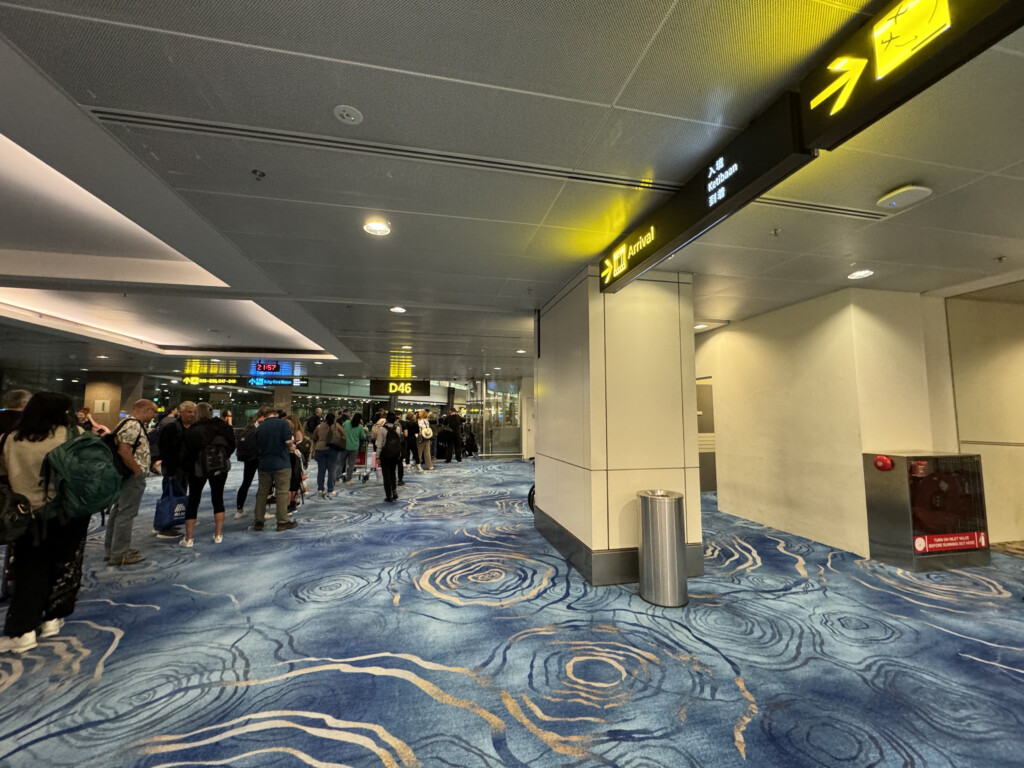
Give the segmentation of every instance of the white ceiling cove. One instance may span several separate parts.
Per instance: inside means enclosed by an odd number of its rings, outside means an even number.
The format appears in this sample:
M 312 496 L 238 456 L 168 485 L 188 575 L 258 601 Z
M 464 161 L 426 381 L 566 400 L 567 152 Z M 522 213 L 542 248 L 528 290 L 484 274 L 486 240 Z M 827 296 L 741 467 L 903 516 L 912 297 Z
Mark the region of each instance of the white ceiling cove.
M 594 0 L 586 5 L 528 0 L 509 5 L 456 0 L 387 7 L 368 1 L 293 0 L 287 3 L 216 2 L 109 3 L 103 0 L 0 2 L 0 208 L 0 302 L 14 307 L 0 323 L 5 363 L 18 362 L 29 310 L 69 321 L 61 341 L 94 328 L 87 356 L 101 339 L 118 366 L 138 368 L 139 355 L 177 347 L 238 353 L 323 354 L 325 375 L 386 375 L 392 351 L 410 345 L 418 378 L 467 379 L 499 367 L 509 376 L 530 375 L 534 312 L 644 215 L 657 207 L 759 113 L 797 83 L 837 41 L 884 7 L 874 0 Z M 1024 87 L 1024 35 L 1018 31 L 832 152 L 825 154 L 657 268 L 694 274 L 695 311 L 700 320 L 735 321 L 847 287 L 853 269 L 874 270 L 862 287 L 949 295 L 996 290 L 1000 300 L 1021 300 L 1021 289 L 1005 287 L 1024 274 L 1024 100 L 1008 97 Z M 874 201 L 905 183 L 931 187 L 932 197 L 899 213 L 882 213 Z M 64 198 L 29 188 L 33 162 L 80 191 Z M 389 220 L 392 234 L 375 238 L 361 229 L 372 215 Z M 359 109 L 364 120 L 346 125 L 333 115 L 342 103 Z M 85 211 L 75 202 L 89 198 L 120 218 Z M 119 339 L 133 331 L 153 349 Z

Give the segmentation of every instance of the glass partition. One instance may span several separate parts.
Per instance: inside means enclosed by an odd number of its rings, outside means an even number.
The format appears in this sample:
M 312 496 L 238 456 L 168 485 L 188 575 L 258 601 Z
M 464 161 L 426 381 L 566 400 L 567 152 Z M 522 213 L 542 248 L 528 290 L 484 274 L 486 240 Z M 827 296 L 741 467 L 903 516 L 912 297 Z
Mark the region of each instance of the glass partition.
M 467 418 L 479 444 L 482 456 L 493 457 L 520 457 L 522 453 L 522 441 L 520 417 L 520 380 L 491 380 L 472 382 L 467 403 Z

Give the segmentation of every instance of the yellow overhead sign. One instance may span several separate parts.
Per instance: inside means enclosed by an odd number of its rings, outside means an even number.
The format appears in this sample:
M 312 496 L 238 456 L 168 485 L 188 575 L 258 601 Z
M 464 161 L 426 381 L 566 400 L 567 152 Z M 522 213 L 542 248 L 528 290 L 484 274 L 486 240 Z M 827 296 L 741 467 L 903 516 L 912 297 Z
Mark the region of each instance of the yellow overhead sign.
M 829 71 L 842 73 L 837 79 L 818 94 L 810 103 L 810 109 L 815 109 L 822 103 L 838 91 L 839 95 L 834 102 L 829 114 L 833 115 L 840 111 L 847 103 L 864 69 L 868 63 L 866 59 L 855 57 L 842 57 L 832 62 L 828 67 Z
M 898 68 L 943 32 L 951 27 L 951 18 L 948 0 L 900 0 L 886 11 L 873 28 L 873 46 L 875 58 L 876 79 L 880 79 Z
M 650 246 L 655 240 L 655 228 L 653 225 L 640 234 L 621 243 L 611 254 L 602 261 L 601 274 L 601 280 L 604 285 L 609 285 L 611 281 L 626 272 L 632 259 Z

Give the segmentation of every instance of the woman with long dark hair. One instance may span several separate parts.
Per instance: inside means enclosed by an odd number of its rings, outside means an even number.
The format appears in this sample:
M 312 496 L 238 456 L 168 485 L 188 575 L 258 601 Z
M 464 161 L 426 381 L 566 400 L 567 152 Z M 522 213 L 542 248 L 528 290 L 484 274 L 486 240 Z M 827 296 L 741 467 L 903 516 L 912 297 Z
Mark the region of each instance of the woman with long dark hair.
M 7 613 L 0 650 L 21 653 L 36 647 L 38 639 L 57 635 L 66 617 L 73 612 L 82 577 L 82 564 L 89 518 L 71 518 L 65 523 L 54 517 L 45 522 L 40 530 L 31 530 L 12 543 L 12 577 L 16 585 Z M 11 488 L 27 498 L 33 510 L 41 509 L 54 495 L 53 487 L 46 489 L 39 483 L 41 463 L 48 452 L 67 440 L 66 428 L 72 424 L 70 415 L 71 399 L 64 394 L 44 392 L 33 395 L 22 414 L 17 429 L 6 436 L 0 456 L 0 474 L 6 474 Z

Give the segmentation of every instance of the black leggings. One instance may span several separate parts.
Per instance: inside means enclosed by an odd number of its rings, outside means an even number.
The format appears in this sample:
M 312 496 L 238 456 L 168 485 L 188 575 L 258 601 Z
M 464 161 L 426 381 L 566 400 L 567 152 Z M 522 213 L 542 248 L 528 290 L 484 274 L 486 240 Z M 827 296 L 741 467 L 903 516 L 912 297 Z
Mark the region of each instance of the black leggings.
M 259 459 L 244 462 L 244 472 L 242 482 L 238 489 L 237 494 L 236 509 L 240 510 L 243 509 L 250 487 L 258 469 Z
M 11 575 L 15 586 L 5 621 L 4 634 L 10 637 L 19 636 L 36 629 L 42 622 L 67 617 L 73 612 L 81 583 L 83 558 L 89 518 L 70 519 L 64 526 L 55 518 L 46 522 L 45 536 L 36 547 L 31 531 L 12 543 Z
M 188 479 L 188 488 L 189 494 L 186 520 L 196 520 L 202 493 L 208 478 L 191 475 Z M 227 478 L 227 473 L 218 476 L 209 478 L 214 513 L 223 513 L 225 509 L 223 497 L 223 493 Z

